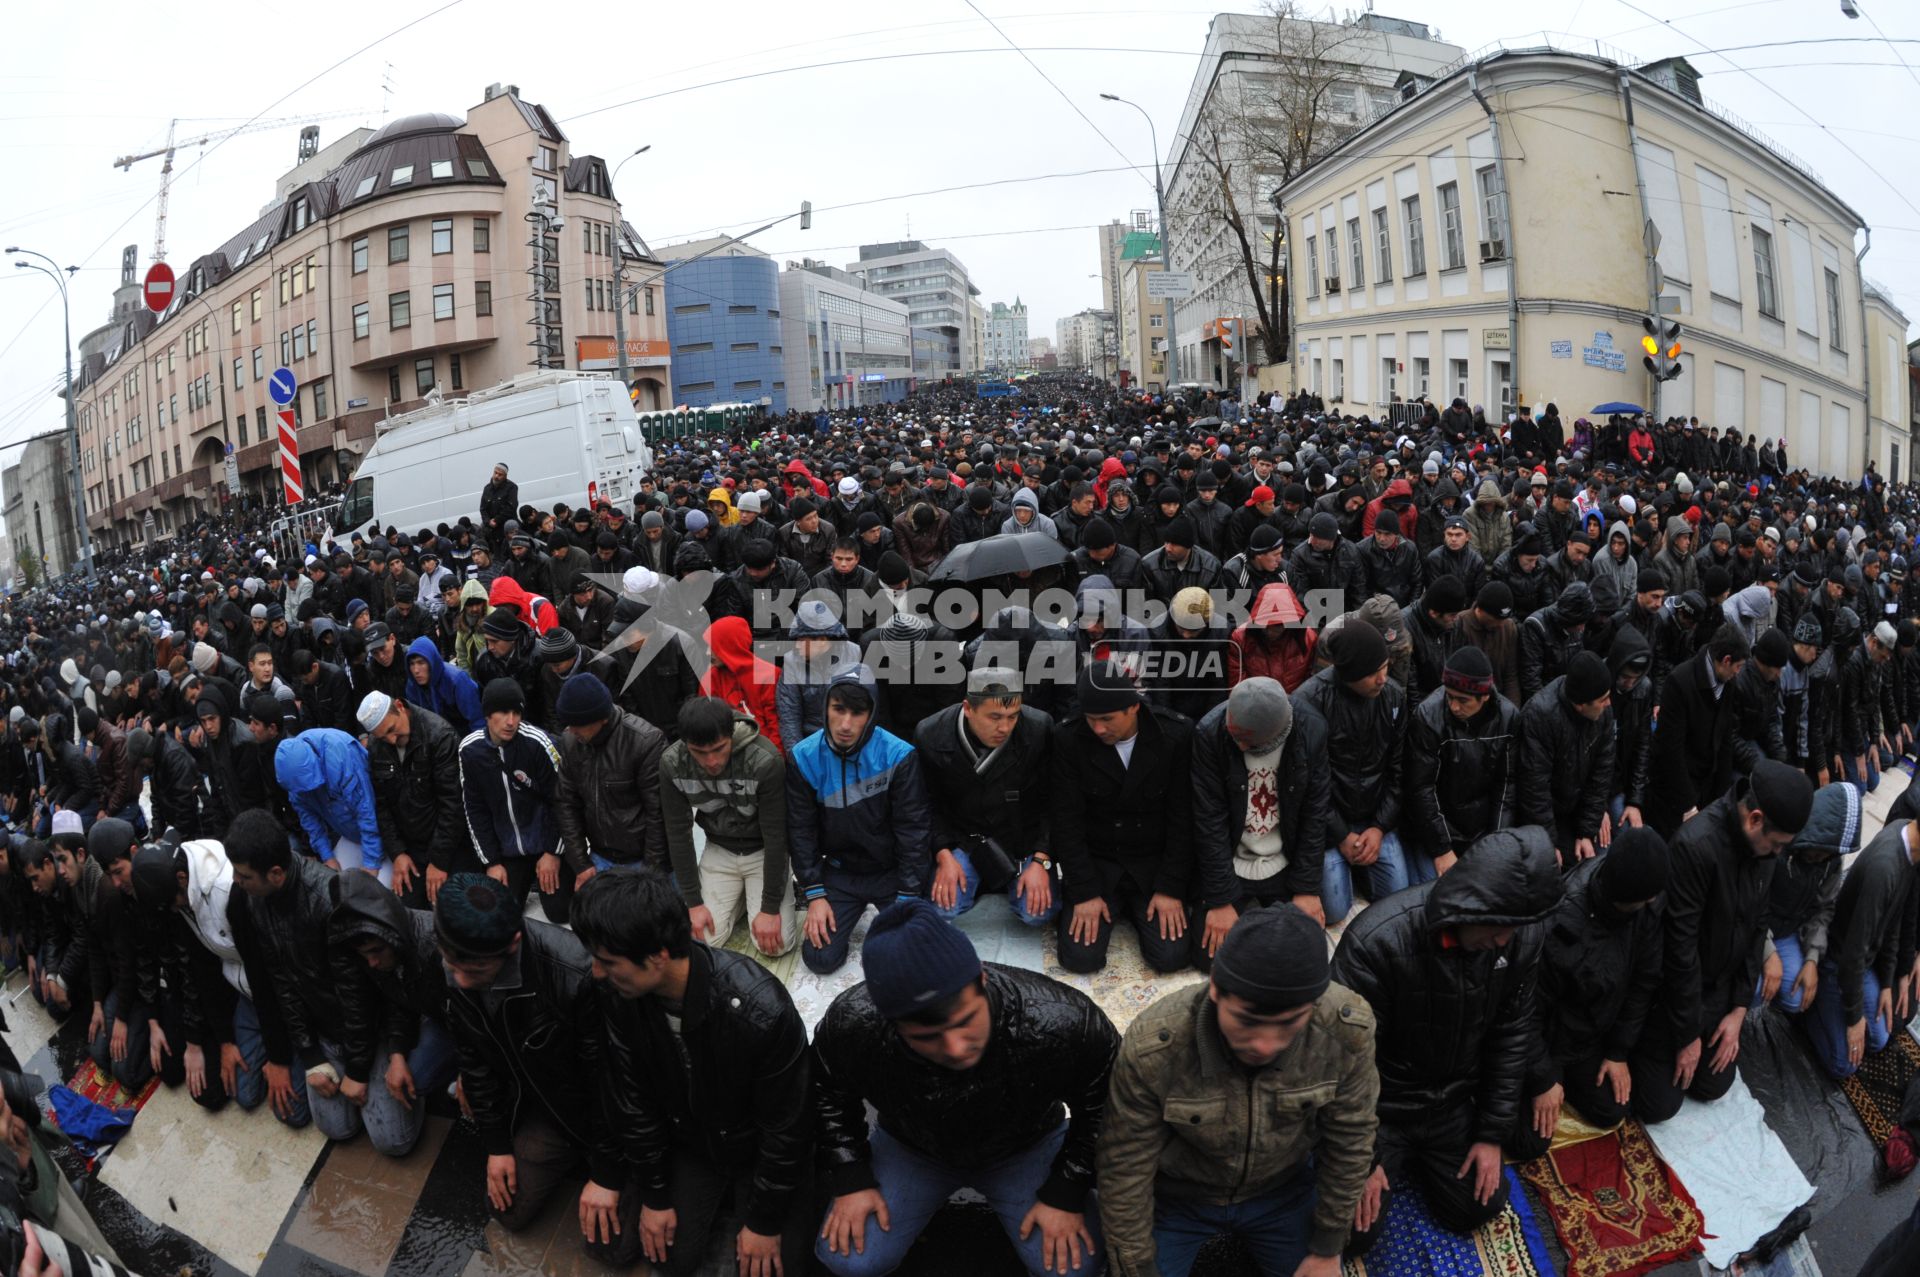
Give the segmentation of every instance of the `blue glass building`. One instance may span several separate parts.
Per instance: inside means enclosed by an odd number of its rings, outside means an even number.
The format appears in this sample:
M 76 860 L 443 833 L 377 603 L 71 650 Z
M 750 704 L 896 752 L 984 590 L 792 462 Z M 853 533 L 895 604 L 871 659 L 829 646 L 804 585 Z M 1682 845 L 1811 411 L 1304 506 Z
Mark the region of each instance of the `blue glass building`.
M 721 403 L 770 401 L 770 411 L 779 415 L 788 409 L 783 367 L 778 270 L 772 259 L 758 255 L 719 255 L 675 266 L 670 256 L 664 279 L 674 403 L 698 407 Z

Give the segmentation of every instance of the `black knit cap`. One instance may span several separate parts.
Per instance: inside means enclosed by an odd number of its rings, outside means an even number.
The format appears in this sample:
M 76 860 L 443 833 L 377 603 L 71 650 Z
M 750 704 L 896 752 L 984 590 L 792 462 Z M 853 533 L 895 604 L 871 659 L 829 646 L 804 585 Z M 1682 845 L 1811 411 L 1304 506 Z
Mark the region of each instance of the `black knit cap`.
M 1311 1004 L 1326 992 L 1330 982 L 1330 967 L 1325 929 L 1292 903 L 1282 903 L 1248 911 L 1235 923 L 1215 954 L 1211 980 L 1219 994 L 1239 997 L 1261 1011 L 1287 1010 Z
M 459 958 L 485 959 L 504 955 L 522 928 L 522 910 L 510 897 L 506 889 L 481 873 L 463 872 L 450 875 L 442 885 L 434 906 L 434 926 L 436 938 L 443 949 Z
M 1598 870 L 1608 898 L 1616 904 L 1627 904 L 1650 900 L 1659 895 L 1667 885 L 1670 869 L 1668 848 L 1663 837 L 1651 828 L 1630 826 L 1617 831 Z

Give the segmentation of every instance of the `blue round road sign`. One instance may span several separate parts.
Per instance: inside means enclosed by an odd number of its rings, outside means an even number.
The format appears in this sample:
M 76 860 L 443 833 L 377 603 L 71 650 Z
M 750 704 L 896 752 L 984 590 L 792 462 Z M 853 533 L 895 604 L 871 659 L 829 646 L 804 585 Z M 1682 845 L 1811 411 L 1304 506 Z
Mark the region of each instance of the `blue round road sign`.
M 269 392 L 274 402 L 283 407 L 292 403 L 297 391 L 297 381 L 290 369 L 282 367 L 275 370 L 269 379 Z

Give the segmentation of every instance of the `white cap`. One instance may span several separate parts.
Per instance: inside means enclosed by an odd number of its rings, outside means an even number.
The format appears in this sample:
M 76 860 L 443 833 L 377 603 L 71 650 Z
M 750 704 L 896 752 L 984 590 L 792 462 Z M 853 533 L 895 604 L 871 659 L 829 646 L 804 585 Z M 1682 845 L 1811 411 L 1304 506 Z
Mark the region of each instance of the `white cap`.
M 267 607 L 263 604 L 254 604 L 250 610 L 251 619 L 265 620 L 267 617 Z
M 841 496 L 852 496 L 858 493 L 860 489 L 859 483 L 854 477 L 844 477 L 839 481 L 838 490 Z
M 1629 516 L 1636 515 L 1639 505 L 1633 496 L 1623 494 L 1620 498 L 1619 503 L 1621 510 Z
M 1891 648 L 1897 645 L 1898 639 L 1898 632 L 1892 624 L 1884 620 L 1876 625 L 1873 631 L 1873 636 L 1885 647 Z
M 762 499 L 758 492 L 747 492 L 738 499 L 737 505 L 738 511 L 758 513 L 761 511 Z
M 372 690 L 361 702 L 357 711 L 357 719 L 364 731 L 371 733 L 382 723 L 391 711 L 393 700 L 387 693 Z
M 50 834 L 55 837 L 65 834 L 79 835 L 84 833 L 80 812 L 72 810 L 61 810 L 53 813 Z
M 622 579 L 622 590 L 629 595 L 642 595 L 648 593 L 658 585 L 660 578 L 654 570 L 642 565 L 637 565 L 624 572 Z

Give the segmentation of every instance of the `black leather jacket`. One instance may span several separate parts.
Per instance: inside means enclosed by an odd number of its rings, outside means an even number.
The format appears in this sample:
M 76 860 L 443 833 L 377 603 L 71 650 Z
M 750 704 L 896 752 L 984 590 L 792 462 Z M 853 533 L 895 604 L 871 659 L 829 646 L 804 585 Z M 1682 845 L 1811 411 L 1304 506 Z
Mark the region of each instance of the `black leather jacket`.
M 961 747 L 962 707 L 956 704 L 920 720 L 911 740 L 919 754 L 930 800 L 933 844 L 935 851 L 966 846 L 973 839 L 994 839 L 1011 858 L 1049 849 L 1049 770 L 1053 719 L 1041 710 L 1023 705 L 1017 726 L 983 770 L 976 770 L 974 759 Z
M 1292 695 L 1294 709 L 1316 714 L 1327 727 L 1329 743 L 1327 758 L 1333 769 L 1332 798 L 1335 818 L 1328 830 L 1328 846 L 1336 845 L 1346 834 L 1377 826 L 1385 832 L 1396 832 L 1401 819 L 1403 756 L 1408 717 L 1401 687 L 1389 680 L 1379 695 L 1370 699 L 1353 694 L 1339 679 L 1331 665 L 1313 675 Z
M 688 1147 L 729 1177 L 752 1170 L 749 1199 L 739 1203 L 746 1227 L 766 1236 L 779 1233 L 793 1194 L 805 1180 L 812 1147 L 813 1109 L 809 1102 L 810 1059 L 805 1026 L 783 985 L 754 959 L 694 942 L 677 1043 L 657 999 L 606 998 L 606 1065 L 600 1076 L 600 1100 L 624 1161 L 636 1172 L 642 1203 L 654 1210 L 671 1209 L 670 1172 L 674 1147 Z
M 1606 892 L 1603 857 L 1583 862 L 1566 876 L 1566 894 L 1547 918 L 1536 1006 L 1539 1048 L 1528 1074 L 1527 1096 L 1538 1095 L 1562 1081 L 1563 1068 L 1597 1058 L 1624 1062 L 1637 1041 L 1660 985 L 1662 960 L 1662 900 L 1631 914 L 1622 914 Z
M 1552 847 L 1542 829 L 1525 827 L 1496 832 L 1477 842 L 1450 871 L 1436 881 L 1404 890 L 1372 906 L 1349 924 L 1332 962 L 1332 979 L 1366 998 L 1376 1019 L 1376 1062 L 1381 1084 L 1378 1112 L 1382 1123 L 1415 1127 L 1466 1107 L 1472 1111 L 1472 1140 L 1499 1143 L 1512 1131 L 1519 1113 L 1534 1029 L 1537 967 L 1544 941 L 1543 917 L 1559 898 L 1562 886 Z M 1517 926 L 1511 942 L 1502 949 L 1470 950 L 1442 938 L 1468 924 Z
M 423 1014 L 442 1026 L 446 1026 L 449 989 L 434 933 L 434 916 L 430 911 L 407 909 L 396 894 L 367 873 L 349 873 L 339 877 L 339 899 L 327 925 L 330 959 L 342 1009 L 343 1036 L 340 1042 L 347 1077 L 364 1083 L 375 1066 L 383 1067 L 390 1054 L 406 1054 L 417 1044 Z M 392 970 L 375 972 L 368 967 L 357 945 L 374 939 L 392 948 L 398 963 Z
M 812 1083 L 820 1154 L 831 1194 L 840 1196 L 875 1187 L 865 1105 L 872 1104 L 886 1133 L 927 1158 L 961 1172 L 977 1169 L 1032 1146 L 1060 1125 L 1063 1105 L 1070 1113 L 1068 1134 L 1036 1198 L 1058 1209 L 1080 1212 L 1093 1185 L 1095 1140 L 1106 1109 L 1108 1081 L 1120 1038 L 1102 1011 L 1085 994 L 1036 972 L 984 963 L 992 1023 L 990 1042 L 975 1067 L 954 1072 L 913 1054 L 875 1009 L 862 984 L 837 997 L 818 1026 L 813 1043 Z
M 388 859 L 403 853 L 416 860 L 416 868 L 423 872 L 429 864 L 447 873 L 476 866 L 465 821 L 459 766 L 459 735 L 443 718 L 425 708 L 409 705 L 410 739 L 404 759 L 395 749 L 374 738 L 368 742 L 368 761 L 382 841 Z
M 513 1132 L 528 1107 L 538 1102 L 561 1132 L 586 1153 L 594 1182 L 617 1189 L 626 1181 L 617 1150 L 601 1120 L 597 1094 L 604 1055 L 602 1000 L 590 975 L 591 957 L 569 930 L 528 918 L 518 950 L 489 991 L 449 990 L 448 1016 L 466 1096 L 489 1156 L 511 1154 Z
M 1615 732 L 1612 708 L 1605 710 L 1598 721 L 1588 720 L 1567 700 L 1564 679 L 1555 679 L 1524 705 L 1518 718 L 1522 741 L 1518 798 L 1519 820 L 1553 830 L 1554 846 L 1571 854 L 1574 840 L 1598 838 L 1600 823 L 1615 789 Z
M 1402 828 L 1403 839 L 1429 855 L 1463 851 L 1480 836 L 1513 825 L 1521 748 L 1518 732 L 1519 710 L 1496 691 L 1473 720 L 1464 723 L 1447 710 L 1444 690 L 1436 687 L 1412 712 L 1406 744 L 1407 808 Z
M 318 1060 L 321 1039 L 337 1044 L 343 1040 L 345 1023 L 327 944 L 328 922 L 334 908 L 338 874 L 310 856 L 294 856 L 285 885 L 266 898 L 245 897 L 254 942 L 271 987 L 270 991 L 254 978 L 255 965 L 249 961 L 248 972 L 256 1003 L 271 995 L 279 1011 L 289 1046 L 307 1060 Z
M 660 757 L 666 743 L 664 734 L 647 720 L 614 706 L 613 715 L 591 741 L 571 740 L 561 755 L 556 811 L 561 837 L 561 850 L 571 871 L 577 873 L 593 866 L 590 851 L 624 864 L 644 861 L 665 873 L 668 869 L 663 812 L 658 792 Z

